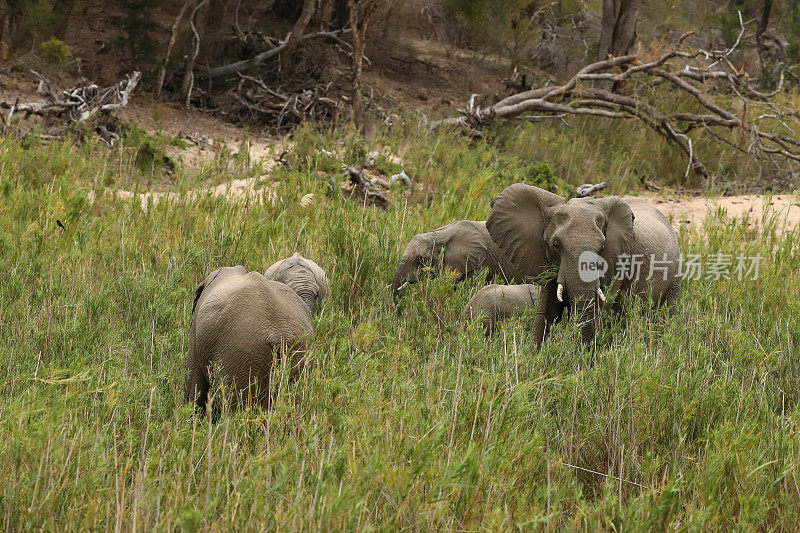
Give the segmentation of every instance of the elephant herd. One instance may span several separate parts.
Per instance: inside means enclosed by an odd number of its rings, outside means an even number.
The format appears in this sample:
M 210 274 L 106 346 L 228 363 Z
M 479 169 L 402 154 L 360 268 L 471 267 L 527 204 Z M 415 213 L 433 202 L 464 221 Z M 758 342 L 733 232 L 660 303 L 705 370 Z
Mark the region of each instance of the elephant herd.
M 412 238 L 403 252 L 389 288 L 396 305 L 402 291 L 425 275 L 431 277 L 445 269 L 456 271 L 459 281 L 484 271 L 488 282 L 496 280 L 504 283 L 484 286 L 471 298 L 466 311 L 473 318 L 481 317 L 489 335 L 495 331 L 497 322 L 524 308 L 536 308 L 533 329 L 538 348 L 547 337 L 551 327 L 568 313 L 581 320 L 582 341 L 591 342 L 606 302 L 606 290 L 647 299 L 657 305 L 674 305 L 680 294 L 681 280 L 678 270 L 680 255 L 677 236 L 666 217 L 652 205 L 633 197 L 565 198 L 536 187 L 518 183 L 507 188 L 491 202 L 491 213 L 486 222 L 462 220 Z M 204 279 L 195 292 L 189 336 L 185 398 L 204 412 L 209 398 L 211 365 L 235 393 L 229 398 L 233 406 L 242 401 L 270 407 L 269 376 L 278 359 L 289 363 L 293 377 L 306 365 L 306 345 L 313 332 L 312 317 L 330 293 L 325 271 L 316 263 L 296 253 L 291 257 L 274 263 L 263 275 L 240 266 L 219 268 Z M 617 311 L 622 300 L 616 298 L 611 307 Z M 635 257 L 636 270 L 627 267 Z

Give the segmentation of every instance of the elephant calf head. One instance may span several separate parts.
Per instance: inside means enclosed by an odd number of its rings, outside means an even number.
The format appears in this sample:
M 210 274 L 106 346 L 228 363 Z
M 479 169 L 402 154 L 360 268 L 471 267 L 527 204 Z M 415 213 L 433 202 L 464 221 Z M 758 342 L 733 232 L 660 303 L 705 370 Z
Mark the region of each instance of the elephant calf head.
M 395 271 L 390 287 L 394 301 L 397 302 L 400 290 L 407 285 L 418 282 L 423 269 L 428 277 L 433 277 L 442 269 L 454 270 L 461 280 L 486 267 L 490 279 L 496 276 L 508 282 L 515 277 L 515 269 L 493 241 L 486 229 L 485 222 L 462 220 L 426 233 L 415 235 L 407 245 Z M 441 259 L 441 268 L 437 263 Z
M 547 325 L 559 318 L 565 308 L 583 320 L 582 336 L 585 342 L 593 339 L 605 298 L 604 289 L 613 279 L 620 259 L 640 254 L 648 260 L 641 270 L 645 273 L 651 255 L 666 255 L 677 265 L 679 251 L 675 232 L 661 213 L 641 200 L 616 197 L 566 199 L 541 189 L 523 184 L 515 184 L 505 189 L 492 203 L 492 211 L 487 223 L 487 231 L 523 276 L 537 277 L 548 271 L 557 271 L 556 277 L 548 282 L 543 290 L 541 311 L 537 314 L 536 334 L 538 342 L 542 342 L 547 333 Z M 675 273 L 672 269 L 665 278 L 651 287 L 654 297 L 675 289 Z M 639 279 L 629 279 L 619 285 L 622 290 L 640 289 Z
M 297 293 L 309 308 L 312 314 L 320 307 L 329 294 L 329 284 L 324 270 L 314 261 L 306 258 L 296 252 L 290 257 L 276 262 L 267 269 L 264 276 L 268 279 L 286 284 Z

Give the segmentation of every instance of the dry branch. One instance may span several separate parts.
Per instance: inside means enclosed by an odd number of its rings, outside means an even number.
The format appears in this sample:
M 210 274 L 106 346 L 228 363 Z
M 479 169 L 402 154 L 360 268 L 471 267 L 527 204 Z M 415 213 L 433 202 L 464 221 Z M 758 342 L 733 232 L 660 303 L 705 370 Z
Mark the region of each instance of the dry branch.
M 500 119 L 525 117 L 525 113 L 534 112 L 555 115 L 585 115 L 616 119 L 634 119 L 642 122 L 685 152 L 689 160 L 687 174 L 691 168 L 703 176 L 708 176 L 708 171 L 695 152 L 692 139 L 688 134 L 691 130 L 709 131 L 717 138 L 760 159 L 777 157 L 800 162 L 800 142 L 793 132 L 800 130 L 800 113 L 770 100 L 783 88 L 783 73 L 775 91 L 764 93 L 751 86 L 747 74 L 733 65 L 729 58 L 733 49 L 714 51 L 690 48 L 682 44 L 689 33 L 681 37 L 672 49 L 655 58 L 632 54 L 602 60 L 583 67 L 564 84 L 535 88 L 510 96 L 487 108 L 475 106 L 473 97 L 460 116 L 431 123 L 431 127 L 458 126 L 473 132 Z M 666 107 L 674 106 L 676 92 L 689 96 L 701 111 L 667 111 L 659 109 L 660 102 L 667 102 Z M 629 89 L 626 94 L 619 94 L 593 86 L 599 81 L 625 85 Z M 786 129 L 791 135 L 762 130 L 758 121 L 771 119 Z M 747 147 L 739 146 L 734 139 L 725 139 L 720 133 L 725 130 L 739 132 L 749 142 Z M 743 109 L 760 109 L 765 111 L 757 118 L 748 119 Z M 717 94 L 726 94 L 729 98 L 716 100 Z
M 0 108 L 9 109 L 8 120 L 17 112 L 42 116 L 49 114 L 66 114 L 69 122 L 82 123 L 87 121 L 99 113 L 107 113 L 121 108 L 127 105 L 131 94 L 138 84 L 141 78 L 141 73 L 136 71 L 126 80 L 115 85 L 101 90 L 95 83 L 75 87 L 61 91 L 56 90 L 52 83 L 34 71 L 31 71 L 40 78 L 40 89 L 47 95 L 48 101 L 20 103 L 18 98 L 15 102 L 4 101 L 0 103 Z
M 159 70 L 154 89 L 155 94 L 160 94 L 165 80 L 167 67 L 171 56 L 172 50 L 176 41 L 181 22 L 185 14 L 189 7 L 192 0 L 185 0 L 171 28 L 170 37 L 165 52 L 164 58 Z
M 386 208 L 390 202 L 388 198 L 374 185 L 363 174 L 363 172 L 353 167 L 343 165 L 343 171 L 348 178 L 349 182 L 349 187 L 343 191 L 347 197 L 358 199 L 364 205 L 375 205 L 382 208 Z
M 334 94 L 332 83 L 314 85 L 293 93 L 278 87 L 270 87 L 263 79 L 238 73 L 240 79 L 239 84 L 228 91 L 221 106 L 226 114 L 245 122 L 256 122 L 270 124 L 279 129 L 290 129 L 304 121 L 329 122 L 335 118 L 341 107 L 341 103 Z
M 607 182 L 603 182 L 595 184 L 584 184 L 576 188 L 576 197 L 584 197 L 593 196 L 597 192 L 606 188 L 607 186 Z
M 207 4 L 209 0 L 200 0 L 196 5 L 189 18 L 189 22 L 193 37 L 192 48 L 187 58 L 182 89 L 182 95 L 185 107 L 189 107 L 195 79 L 194 70 L 195 63 L 200 47 L 201 37 L 197 29 L 196 20 L 199 11 Z
M 252 68 L 261 65 L 269 59 L 276 56 L 286 49 L 292 40 L 290 32 L 285 39 L 281 41 L 273 48 L 267 51 L 261 53 L 251 58 L 239 61 L 229 64 L 204 70 L 200 70 L 196 75 L 201 78 L 216 78 L 232 74 Z M 301 42 L 313 39 L 334 38 L 351 30 L 343 28 L 342 30 L 324 31 L 302 35 L 297 42 Z

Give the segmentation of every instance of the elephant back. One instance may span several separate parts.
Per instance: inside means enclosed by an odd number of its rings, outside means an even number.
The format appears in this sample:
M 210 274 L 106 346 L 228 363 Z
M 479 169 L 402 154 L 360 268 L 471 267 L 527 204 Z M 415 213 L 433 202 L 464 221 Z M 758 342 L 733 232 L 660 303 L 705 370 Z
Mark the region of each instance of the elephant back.
M 263 350 L 265 345 L 296 344 L 313 331 L 310 311 L 298 295 L 285 284 L 269 280 L 258 272 L 250 272 L 238 278 L 227 279 L 222 283 L 212 285 L 206 292 L 195 313 L 197 343 L 224 344 L 231 350 Z

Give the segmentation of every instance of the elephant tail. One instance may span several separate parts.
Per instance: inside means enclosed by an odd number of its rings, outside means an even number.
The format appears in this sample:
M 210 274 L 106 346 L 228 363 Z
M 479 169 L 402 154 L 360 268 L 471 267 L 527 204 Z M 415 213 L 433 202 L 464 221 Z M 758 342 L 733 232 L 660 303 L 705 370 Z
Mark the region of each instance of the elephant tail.
M 209 371 L 208 367 L 209 361 L 207 357 L 203 357 L 195 352 L 194 347 L 190 345 L 190 354 L 188 360 L 187 375 L 184 386 L 184 397 L 185 401 L 196 404 L 201 414 L 205 414 L 206 407 L 210 386 Z

